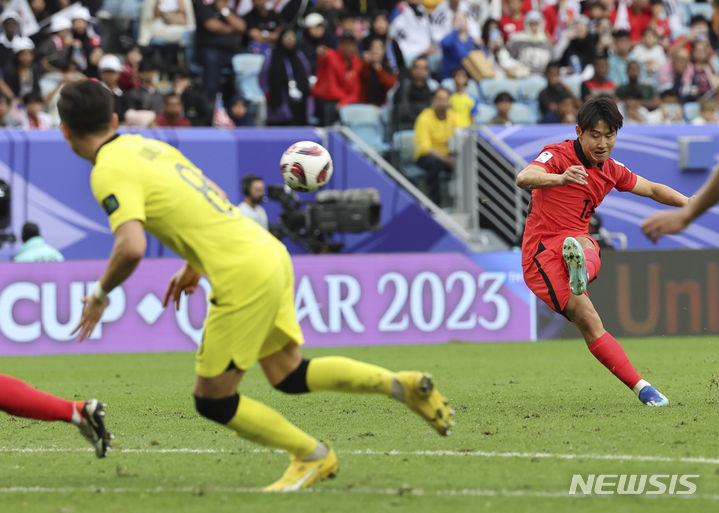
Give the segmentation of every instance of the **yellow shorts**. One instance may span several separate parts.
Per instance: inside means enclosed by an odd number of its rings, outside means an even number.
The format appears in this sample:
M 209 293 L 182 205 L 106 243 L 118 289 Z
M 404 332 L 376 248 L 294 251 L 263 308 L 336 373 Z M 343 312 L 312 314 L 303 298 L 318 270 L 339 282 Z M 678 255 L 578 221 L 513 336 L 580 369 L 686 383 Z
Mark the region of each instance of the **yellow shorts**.
M 304 340 L 296 315 L 294 301 L 294 275 L 291 259 L 283 245 L 279 251 L 260 259 L 266 279 L 256 284 L 252 282 L 252 269 L 243 267 L 234 279 L 237 285 L 231 297 L 226 296 L 214 299 L 210 306 L 204 329 L 203 340 L 196 356 L 196 374 L 203 377 L 214 377 L 226 371 L 232 363 L 239 369 L 246 370 L 258 360 L 275 353 L 292 341 L 301 346 Z

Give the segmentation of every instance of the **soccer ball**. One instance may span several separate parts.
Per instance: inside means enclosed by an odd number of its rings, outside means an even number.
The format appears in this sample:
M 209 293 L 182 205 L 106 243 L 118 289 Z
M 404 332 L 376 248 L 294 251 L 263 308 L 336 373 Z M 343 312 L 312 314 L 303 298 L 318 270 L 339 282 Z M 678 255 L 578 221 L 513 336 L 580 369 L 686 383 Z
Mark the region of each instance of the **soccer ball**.
M 320 144 L 310 141 L 301 141 L 293 144 L 283 153 L 280 163 L 282 176 L 286 184 L 295 191 L 302 192 L 313 192 L 325 185 L 330 179 L 333 173 L 333 163 L 329 152 Z

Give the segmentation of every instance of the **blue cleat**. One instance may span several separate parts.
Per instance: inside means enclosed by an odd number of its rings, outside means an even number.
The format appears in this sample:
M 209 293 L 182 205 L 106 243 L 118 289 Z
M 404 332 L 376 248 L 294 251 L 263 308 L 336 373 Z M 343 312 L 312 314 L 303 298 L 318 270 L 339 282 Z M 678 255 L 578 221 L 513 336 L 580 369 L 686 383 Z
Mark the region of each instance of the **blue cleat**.
M 650 384 L 646 384 L 638 393 L 639 400 L 646 405 L 652 407 L 659 407 L 668 406 L 669 402 L 668 398 L 661 393 L 652 386 Z
M 573 295 L 581 295 L 585 293 L 588 283 L 588 274 L 586 268 L 585 256 L 583 249 L 577 240 L 573 237 L 569 237 L 564 240 L 562 254 L 569 271 L 569 286 Z

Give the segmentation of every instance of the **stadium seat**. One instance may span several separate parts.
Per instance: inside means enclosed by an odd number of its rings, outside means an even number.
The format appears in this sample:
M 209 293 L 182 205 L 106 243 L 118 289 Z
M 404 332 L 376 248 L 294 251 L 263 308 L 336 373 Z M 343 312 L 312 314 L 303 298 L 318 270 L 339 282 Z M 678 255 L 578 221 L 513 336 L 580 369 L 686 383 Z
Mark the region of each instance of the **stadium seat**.
M 368 104 L 352 104 L 340 107 L 339 114 L 341 123 L 348 126 L 362 122 L 380 122 L 380 109 L 374 105 Z
M 531 76 L 525 79 L 524 79 L 519 82 L 519 89 L 518 100 L 528 105 L 532 105 L 537 102 L 539 94 L 547 85 L 547 81 L 544 77 L 536 76 Z
M 481 98 L 480 97 L 479 87 L 476 81 L 470 79 L 467 85 L 466 92 L 471 96 L 477 99 Z M 455 84 L 453 78 L 449 77 L 442 80 L 441 87 L 446 89 L 453 93 L 455 92 Z
M 522 103 L 515 102 L 510 109 L 509 114 L 509 118 L 513 123 L 518 124 L 532 124 L 536 123 L 536 116 L 532 108 Z
M 700 15 L 706 19 L 710 23 L 711 23 L 713 11 L 713 7 L 711 2 L 701 3 L 695 1 L 690 3 L 680 2 L 685 10 L 684 17 L 685 21 L 684 22 L 687 26 L 692 16 Z
M 186 66 L 191 73 L 199 75 L 203 74 L 203 68 L 197 61 L 195 38 L 196 34 L 194 29 L 190 29 L 184 32 L 181 45 L 184 51 L 184 58 Z
M 478 106 L 478 112 L 474 118 L 474 123 L 478 125 L 486 125 L 496 114 L 496 108 L 492 105 L 480 104 Z
M 397 157 L 395 160 L 398 168 L 408 179 L 415 183 L 424 178 L 426 172 L 414 163 L 414 154 L 415 146 L 413 130 L 396 131 L 393 135 L 393 149 Z
M 570 90 L 577 98 L 581 98 L 581 86 L 583 81 L 580 75 L 570 75 L 561 78 L 562 83 L 567 86 Z
M 502 92 L 506 92 L 512 95 L 516 99 L 518 95 L 518 83 L 516 80 L 503 78 L 488 78 L 483 80 L 479 83 L 480 99 L 483 103 L 493 105 L 495 97 Z
M 265 95 L 259 83 L 259 74 L 264 62 L 264 56 L 259 54 L 251 54 L 237 54 L 232 59 L 232 65 L 235 75 L 236 85 L 237 89 L 248 101 L 255 102 L 263 102 L 265 99 Z
M 699 117 L 700 113 L 700 104 L 697 102 L 688 102 L 683 105 L 683 109 L 685 121 L 690 122 L 695 118 Z
M 344 106 L 339 109 L 339 114 L 341 123 L 349 128 L 373 149 L 379 152 L 385 152 L 389 150 L 389 146 L 384 141 L 384 126 L 382 122 L 380 108 L 374 105 L 366 104 L 354 104 Z

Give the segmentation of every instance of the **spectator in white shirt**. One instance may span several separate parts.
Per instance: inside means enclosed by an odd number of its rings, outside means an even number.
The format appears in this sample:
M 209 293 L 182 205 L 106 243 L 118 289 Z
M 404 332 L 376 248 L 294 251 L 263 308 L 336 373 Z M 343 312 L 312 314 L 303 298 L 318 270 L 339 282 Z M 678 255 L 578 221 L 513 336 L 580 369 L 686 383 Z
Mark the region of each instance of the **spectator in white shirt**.
M 265 191 L 265 184 L 261 177 L 254 175 L 246 175 L 242 181 L 242 192 L 245 198 L 238 207 L 242 215 L 251 219 L 264 228 L 268 230 L 268 221 L 266 212 L 260 204 L 264 201 Z
M 406 64 L 410 65 L 418 56 L 432 54 L 437 52 L 437 48 L 432 46 L 430 19 L 425 7 L 421 4 L 421 0 L 407 0 L 398 3 L 391 16 L 389 36 L 398 43 Z
M 648 27 L 643 34 L 641 43 L 635 46 L 628 56 L 628 60 L 632 61 L 636 60 L 642 65 L 646 73 L 648 85 L 656 86 L 656 74 L 660 67 L 666 62 L 667 56 L 663 47 L 659 44 L 656 32 L 652 27 Z

